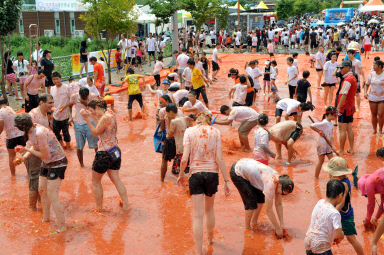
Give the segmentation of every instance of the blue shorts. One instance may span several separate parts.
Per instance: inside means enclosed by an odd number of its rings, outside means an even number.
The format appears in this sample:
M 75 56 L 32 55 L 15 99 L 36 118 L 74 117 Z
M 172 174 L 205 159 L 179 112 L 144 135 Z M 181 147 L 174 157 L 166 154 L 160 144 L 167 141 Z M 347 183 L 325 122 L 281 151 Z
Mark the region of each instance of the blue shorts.
M 82 125 L 75 122 L 74 121 L 74 126 L 75 134 L 77 149 L 82 150 L 83 150 L 87 139 L 88 141 L 88 145 L 90 149 L 94 149 L 97 148 L 98 137 L 96 137 L 92 136 L 91 132 L 87 124 L 84 124 Z

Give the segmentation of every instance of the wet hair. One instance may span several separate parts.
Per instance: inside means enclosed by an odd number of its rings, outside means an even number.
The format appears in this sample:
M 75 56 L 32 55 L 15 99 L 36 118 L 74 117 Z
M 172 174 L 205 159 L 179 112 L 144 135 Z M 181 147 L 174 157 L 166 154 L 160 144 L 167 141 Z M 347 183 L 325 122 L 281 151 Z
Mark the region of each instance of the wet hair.
M 270 64 L 277 66 L 277 62 L 274 60 L 270 62 L 272 63 Z
M 306 54 L 307 56 L 311 54 L 307 51 Z
M 220 113 L 223 114 L 228 110 L 230 109 L 230 107 L 226 105 L 222 105 L 220 108 Z
M 82 99 L 86 99 L 89 95 L 89 89 L 85 87 L 81 87 L 79 90 L 79 94 Z
M 310 102 L 305 102 L 303 103 L 302 103 L 299 105 L 301 109 L 301 111 L 306 111 L 311 110 L 312 112 L 315 108 L 315 106 Z
M 19 56 L 23 56 L 23 52 L 19 51 L 18 53 L 17 51 L 17 58 Z
M 195 95 L 193 96 L 197 97 L 197 93 L 195 91 L 191 91 L 187 94 L 191 95 Z
M 96 107 L 103 108 L 101 109 L 107 110 L 107 105 L 106 101 L 105 101 L 102 99 L 96 99 L 92 100 L 92 101 L 88 103 L 88 107 L 93 108 L 91 109 L 96 109 Z
M 186 116 L 194 120 L 195 122 L 196 120 L 196 114 L 192 113 Z
M 291 63 L 295 62 L 294 61 L 292 57 L 288 57 L 287 60 L 288 61 Z
M 381 67 L 382 68 L 384 68 L 384 62 L 380 60 L 376 61 L 373 63 Z
M 343 183 L 339 180 L 335 179 L 331 179 L 333 180 L 328 181 L 326 189 L 326 197 L 332 199 L 334 199 L 341 194 L 343 195 L 345 191 L 345 187 Z
M 92 62 L 92 61 L 97 62 L 97 58 L 93 56 L 89 58 L 89 61 Z
M 52 98 L 53 100 L 53 96 L 51 94 L 45 93 L 39 96 L 39 102 L 43 102 L 46 103 L 48 99 Z
M 326 109 L 325 113 L 323 114 L 323 118 L 321 119 L 325 119 L 328 115 L 333 115 L 337 114 L 337 110 L 336 108 L 332 106 L 328 106 Z
M 379 157 L 383 157 L 384 159 L 384 147 L 381 148 L 376 151 L 376 156 Z
M 32 119 L 30 115 L 26 113 L 19 113 L 21 114 L 17 114 L 14 119 L 14 123 L 15 127 L 19 129 L 20 131 L 24 132 L 24 135 L 25 141 L 28 141 L 28 134 L 29 130 L 33 127 L 33 124 Z
M 374 62 L 380 60 L 380 58 L 381 57 L 378 56 L 374 57 Z
M 163 60 L 163 56 L 159 56 L 158 59 L 158 61 L 162 61 Z
M 260 114 L 258 117 L 258 121 L 261 126 L 264 126 L 268 124 L 268 115 L 264 113 Z
M 31 66 L 34 62 L 35 63 L 37 67 L 38 65 L 38 64 L 36 60 L 34 60 L 31 62 Z
M 187 62 L 188 65 L 192 65 L 195 66 L 195 62 L 193 58 L 189 58 Z
M 294 188 L 294 182 L 290 179 L 289 175 L 282 175 L 280 176 L 279 177 L 279 182 L 282 186 L 282 193 L 292 193 L 292 192 Z
M 93 82 L 93 78 L 92 77 L 88 77 L 87 80 L 88 81 L 89 81 Z
M 171 98 L 167 95 L 162 95 L 164 96 L 159 97 L 163 99 L 168 103 L 171 103 L 172 102 Z
M 82 40 L 84 41 L 81 41 L 81 46 L 83 47 L 87 47 L 87 45 L 85 44 L 87 44 L 86 40 Z
M 175 106 L 177 105 L 173 103 L 169 103 L 166 107 L 166 112 L 171 112 L 171 111 L 175 113 L 176 114 L 178 110 L 177 106 Z
M 240 83 L 243 84 L 247 83 L 247 77 L 244 75 L 242 75 L 238 78 L 240 79 Z
M 173 76 L 169 76 L 166 78 L 170 81 L 174 81 L 175 79 L 175 77 Z
M 297 54 L 296 52 L 292 54 L 293 59 L 294 58 L 298 56 L 298 52 Z
M 62 78 L 61 74 L 58 72 L 53 72 L 52 77 L 53 78 L 57 77 L 58 78 Z
M 133 69 L 132 68 L 128 68 L 127 70 L 127 74 L 134 74 L 135 73 Z
M 3 96 L 0 100 L 0 105 L 8 105 L 8 99 L 4 97 Z
M 310 72 L 306 70 L 307 71 L 304 71 L 302 76 L 304 76 L 302 77 L 306 79 L 310 76 Z
M 347 50 L 347 54 L 351 53 L 349 54 L 355 54 L 356 52 L 356 51 L 352 49 L 348 49 L 350 50 Z
M 212 121 L 212 117 L 209 113 L 205 112 L 200 112 L 202 113 L 197 114 L 197 120 L 196 118 L 197 124 L 200 124 L 204 122 L 208 124 L 210 124 Z

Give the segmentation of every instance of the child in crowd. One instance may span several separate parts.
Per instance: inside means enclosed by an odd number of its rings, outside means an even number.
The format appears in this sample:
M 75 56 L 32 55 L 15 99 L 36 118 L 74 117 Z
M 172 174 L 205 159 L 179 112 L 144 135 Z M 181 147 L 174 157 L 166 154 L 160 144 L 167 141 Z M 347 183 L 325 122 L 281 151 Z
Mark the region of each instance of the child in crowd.
M 264 73 L 263 82 L 263 92 L 265 96 L 267 92 L 270 93 L 271 83 L 270 85 L 271 76 L 271 72 L 272 70 L 271 65 L 269 60 L 266 60 L 265 65 L 263 68 L 263 75 Z M 266 86 L 267 87 L 267 91 L 266 93 Z
M 347 161 L 340 157 L 333 157 L 328 163 L 324 170 L 329 173 L 330 180 L 339 180 L 343 184 L 345 188 L 345 192 L 342 201 L 336 205 L 336 209 L 340 212 L 341 218 L 342 230 L 348 241 L 353 247 L 357 255 L 364 255 L 364 252 L 362 246 L 356 238 L 357 232 L 355 227 L 354 216 L 354 211 L 351 205 L 351 184 L 347 176 L 347 175 L 352 174 L 352 170 L 347 168 Z
M 289 91 L 289 95 L 291 99 L 293 99 L 295 94 L 298 80 L 298 72 L 296 67 L 294 66 L 293 65 L 293 58 L 289 57 L 287 59 L 287 66 L 288 64 L 287 73 L 288 77 L 287 78 L 286 85 L 288 85 Z
M 258 122 L 259 127 L 254 132 L 254 136 L 255 146 L 253 154 L 255 160 L 266 165 L 268 165 L 269 161 L 269 157 L 275 158 L 276 154 L 269 148 L 270 135 L 266 128 L 265 128 L 268 123 L 268 116 L 264 113 L 263 113 L 258 116 Z
M 132 121 L 132 105 L 135 100 L 139 103 L 141 110 L 142 116 L 144 116 L 144 106 L 143 102 L 142 93 L 139 83 L 140 78 L 142 79 L 143 83 L 142 87 L 146 87 L 145 79 L 143 75 L 135 74 L 134 70 L 132 68 L 128 68 L 127 71 L 127 75 L 125 81 L 127 82 L 128 86 L 128 116 L 130 121 Z
M 159 56 L 154 67 L 153 74 L 155 81 L 156 88 L 160 87 L 161 83 L 161 79 L 160 72 L 164 67 L 163 61 L 163 57 L 161 56 Z
M 331 247 L 333 242 L 338 243 L 344 238 L 344 235 L 342 229 L 341 217 L 339 211 L 335 208 L 343 201 L 345 192 L 345 187 L 341 181 L 337 180 L 331 180 L 327 183 L 326 192 L 326 199 L 319 200 L 312 213 L 311 222 L 305 237 L 305 247 L 307 255 L 326 254 L 332 255 Z
M 297 70 L 299 74 L 299 69 L 298 62 L 297 57 L 298 59 L 298 53 L 294 53 L 293 52 L 292 57 L 294 60 L 293 64 L 297 69 Z
M 273 103 L 278 103 L 276 102 L 280 101 L 280 98 L 277 92 L 278 92 L 278 89 L 274 86 L 271 87 L 271 92 L 268 96 L 268 102 L 270 102 L 271 98 Z
M 121 52 L 120 54 L 121 49 L 118 47 L 117 47 L 115 55 L 115 59 L 117 64 L 117 69 L 116 73 L 119 74 L 120 74 L 120 70 L 122 69 L 121 60 Z
M 185 81 L 184 85 L 186 90 L 190 90 L 192 86 L 191 75 L 191 69 L 188 67 L 186 67 L 183 72 L 182 75 L 183 80 Z
M 272 41 L 273 40 L 268 40 L 268 44 L 267 47 L 270 59 L 271 61 L 272 57 L 274 57 L 274 45 Z
M 241 75 L 239 78 L 240 83 L 235 84 L 235 86 L 230 90 L 229 95 L 230 98 L 233 98 L 233 102 L 232 106 L 244 106 L 246 102 L 247 90 L 251 86 L 246 76 L 245 75 Z
M 315 52 L 314 54 L 314 49 L 311 50 L 310 58 L 311 68 L 315 68 L 316 56 Z
M 271 61 L 271 87 L 276 87 L 276 82 L 275 84 L 278 75 L 278 71 L 277 64 L 276 60 L 272 60 L 274 61 Z
M 33 60 L 31 63 L 31 69 L 30 74 L 33 75 L 38 73 L 38 64 L 36 60 Z
M 143 70 L 142 66 L 143 54 L 143 50 L 142 45 L 140 42 L 139 47 L 137 50 L 137 55 L 136 53 L 137 62 L 136 60 L 137 64 L 138 70 L 141 71 Z
M 316 167 L 315 173 L 315 177 L 318 178 L 324 161 L 326 155 L 330 161 L 333 157 L 333 151 L 335 151 L 333 143 L 333 132 L 334 128 L 333 121 L 337 118 L 337 113 L 336 108 L 332 106 L 328 106 L 321 122 L 311 124 L 310 128 L 319 134 L 319 138 L 317 146 L 318 161 Z M 331 144 L 329 146 L 328 142 Z
M 311 85 L 308 80 L 307 80 L 310 74 L 310 72 L 308 71 L 304 71 L 303 74 L 303 78 L 297 82 L 296 92 L 295 92 L 297 100 L 302 103 L 306 102 L 307 101 L 307 97 L 309 94 L 310 102 L 314 102 L 312 100 L 311 88 L 310 90 Z

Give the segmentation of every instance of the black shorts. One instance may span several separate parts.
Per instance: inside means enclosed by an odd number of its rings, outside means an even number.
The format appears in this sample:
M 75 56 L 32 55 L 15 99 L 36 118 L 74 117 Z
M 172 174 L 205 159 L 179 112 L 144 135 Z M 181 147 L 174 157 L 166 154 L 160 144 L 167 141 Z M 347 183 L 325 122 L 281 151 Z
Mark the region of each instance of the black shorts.
M 121 62 L 117 62 L 117 66 L 118 70 L 121 70 L 122 69 Z
M 24 136 L 18 136 L 20 137 L 16 137 L 11 139 L 6 139 L 6 145 L 7 149 L 15 149 L 15 147 L 19 145 L 24 146 L 26 146 L 26 144 Z
M 63 167 L 49 168 L 42 167 L 40 171 L 40 176 L 45 177 L 49 180 L 54 180 L 58 178 L 62 179 L 63 180 L 65 176 L 65 173 L 67 166 L 61 166 Z
M 106 151 L 98 151 L 95 156 L 92 167 L 92 170 L 98 173 L 103 174 L 109 170 L 119 170 L 121 166 L 121 156 L 118 159 L 114 160 L 110 154 Z M 118 147 L 118 151 L 120 152 L 120 156 L 121 155 L 121 151 Z
M 323 71 L 323 69 L 321 68 L 316 68 L 317 73 L 318 72 Z
M 46 76 L 45 85 L 45 87 L 49 87 L 54 86 L 52 79 L 52 77 L 50 76 Z
M 271 57 L 274 56 L 274 53 L 269 53 L 270 58 Z
M 253 46 L 252 44 L 252 48 L 257 48 L 257 46 Z
M 215 39 L 211 39 L 211 43 L 212 45 L 216 44 L 216 40 Z
M 131 63 L 132 65 L 136 65 L 136 57 L 132 57 L 134 58 L 131 58 Z
M 255 93 L 255 91 L 250 92 L 246 94 L 245 105 L 248 106 L 252 106 L 253 102 L 253 99 L 256 92 L 257 94 L 257 89 Z
M 172 136 L 172 138 L 166 138 L 164 141 L 163 149 L 162 154 L 162 159 L 167 160 L 165 161 L 170 161 L 174 159 L 176 155 L 176 147 L 175 140 Z
M 130 57 L 126 57 L 125 62 L 125 64 L 131 63 L 131 59 L 133 58 Z
M 155 83 L 156 81 L 156 86 L 160 87 L 161 85 L 161 78 L 160 74 L 156 74 L 158 75 L 154 75 Z
M 321 84 L 322 87 L 334 87 L 337 85 L 334 83 L 330 84 L 326 83 Z
M 213 61 L 212 62 L 212 70 L 213 72 L 216 71 L 220 70 L 220 67 L 217 62 Z
M 151 56 L 155 56 L 155 51 L 148 51 L 148 55 Z
M 138 66 L 139 65 L 143 64 L 142 63 L 142 58 L 138 56 L 136 58 Z
M 253 210 L 257 209 L 257 204 L 261 204 L 265 203 L 265 197 L 264 192 L 260 190 L 251 185 L 250 182 L 235 173 L 235 166 L 237 162 L 235 162 L 232 166 L 230 172 L 230 176 L 233 183 L 238 190 L 242 199 L 245 209 L 246 210 Z
M 297 96 L 297 101 L 302 102 L 300 103 L 305 103 L 307 100 L 307 95 L 303 95 L 299 94 Z
M 317 48 L 317 43 L 315 42 L 311 42 L 310 47 L 312 49 Z
M 276 108 L 275 113 L 275 117 L 281 117 L 283 112 L 283 110 L 278 108 Z M 293 116 L 297 115 L 297 112 L 293 112 L 295 113 L 292 113 L 288 116 Z
M 128 109 L 132 109 L 132 105 L 135 100 L 139 103 L 141 109 L 143 106 L 143 102 L 142 95 L 141 93 L 139 94 L 133 95 L 129 95 L 128 105 Z
M 206 172 L 199 172 L 192 174 L 189 180 L 190 195 L 194 195 L 205 194 L 205 196 L 207 196 L 211 197 L 217 192 L 217 188 L 219 183 L 218 173 Z
M 81 57 L 80 59 L 80 63 L 87 63 L 88 62 L 88 58 L 82 59 Z
M 179 102 L 178 106 L 179 104 L 179 107 L 183 107 L 186 101 L 187 103 L 188 99 L 187 97 L 183 97 Z
M 239 106 L 245 106 L 245 105 L 237 103 L 238 102 L 233 102 L 232 106 L 234 107 Z
M 37 94 L 38 95 L 33 95 L 27 94 L 29 98 L 29 101 L 25 100 L 25 112 L 29 112 L 33 109 L 39 106 L 39 95 Z
M 204 43 L 203 41 L 199 43 L 199 47 L 202 48 Z
M 294 132 L 291 133 L 290 138 L 294 140 L 295 141 L 300 137 L 303 131 L 303 128 L 301 124 L 297 122 L 296 124 L 296 128 Z
M 343 114 L 342 112 L 342 115 L 338 117 L 338 121 L 341 123 L 352 123 L 353 121 L 353 115 L 349 116 L 346 115 L 346 111 L 345 110 Z

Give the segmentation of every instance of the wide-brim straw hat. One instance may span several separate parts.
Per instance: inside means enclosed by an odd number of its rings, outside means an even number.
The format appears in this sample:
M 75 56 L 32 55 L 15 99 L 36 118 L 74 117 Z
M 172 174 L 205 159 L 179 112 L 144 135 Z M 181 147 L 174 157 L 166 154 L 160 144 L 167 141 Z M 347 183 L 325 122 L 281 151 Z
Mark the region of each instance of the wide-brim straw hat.
M 352 174 L 352 170 L 347 167 L 347 162 L 344 158 L 340 157 L 335 157 L 331 159 L 323 168 L 324 171 L 329 173 L 332 176 L 336 176 L 334 177 L 345 175 Z

